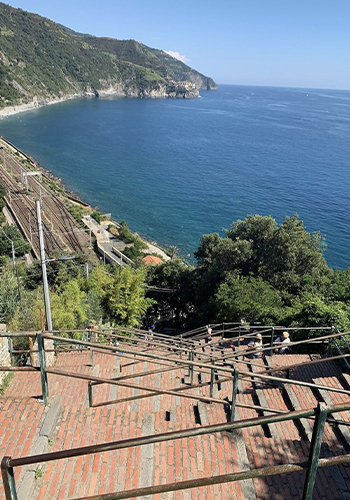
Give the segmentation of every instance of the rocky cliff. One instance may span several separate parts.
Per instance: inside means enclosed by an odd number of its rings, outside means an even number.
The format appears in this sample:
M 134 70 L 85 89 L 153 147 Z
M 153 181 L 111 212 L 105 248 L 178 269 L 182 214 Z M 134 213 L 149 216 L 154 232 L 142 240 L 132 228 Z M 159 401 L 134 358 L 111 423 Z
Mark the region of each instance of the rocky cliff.
M 40 16 L 0 3 L 0 107 L 15 106 L 20 104 L 49 102 L 79 95 L 100 96 L 109 94 L 142 97 L 161 97 L 190 98 L 197 97 L 200 89 L 212 89 L 217 88 L 214 81 L 199 73 L 162 51 L 151 49 L 140 43 L 132 40 L 124 41 L 79 34 Z

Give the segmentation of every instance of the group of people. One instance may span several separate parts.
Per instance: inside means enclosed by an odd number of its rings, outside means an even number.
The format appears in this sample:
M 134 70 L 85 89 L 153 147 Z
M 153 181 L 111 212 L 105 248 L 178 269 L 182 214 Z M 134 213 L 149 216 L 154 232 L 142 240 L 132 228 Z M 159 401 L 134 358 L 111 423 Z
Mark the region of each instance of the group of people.
M 247 356 L 250 358 L 261 358 L 263 345 L 262 339 L 262 335 L 258 332 L 253 339 L 248 343 L 247 349 L 253 351 L 250 355 L 248 352 Z M 288 352 L 289 348 L 288 344 L 290 343 L 290 337 L 288 331 L 283 331 L 282 335 L 278 336 L 274 342 L 274 346 L 277 346 L 274 350 L 275 353 L 284 354 Z
M 261 358 L 263 351 L 263 339 L 261 333 L 257 333 L 248 344 L 247 347 L 247 352 L 246 356 L 253 359 Z M 275 348 L 274 349 L 274 353 L 284 354 L 289 351 L 290 337 L 288 331 L 283 331 L 281 335 L 277 337 L 274 343 Z M 205 342 L 210 344 L 212 340 L 212 329 L 210 325 L 206 325 L 206 333 Z M 144 339 L 149 342 L 153 340 L 153 336 L 155 327 L 152 323 Z M 236 348 L 232 339 L 229 343 L 228 347 L 235 351 Z M 252 351 L 251 353 L 248 351 Z

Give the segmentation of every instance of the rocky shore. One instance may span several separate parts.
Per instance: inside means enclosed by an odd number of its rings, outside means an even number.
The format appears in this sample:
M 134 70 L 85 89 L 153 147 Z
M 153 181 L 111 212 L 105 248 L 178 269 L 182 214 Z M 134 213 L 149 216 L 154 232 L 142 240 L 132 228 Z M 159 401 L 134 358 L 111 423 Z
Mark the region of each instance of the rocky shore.
M 199 92 L 195 85 L 190 82 L 174 82 L 172 90 L 167 91 L 166 85 L 160 85 L 158 89 L 146 89 L 140 93 L 139 91 L 131 91 L 125 92 L 122 86 L 118 87 L 114 86 L 107 87 L 104 89 L 97 90 L 92 87 L 88 87 L 85 92 L 75 94 L 67 95 L 61 98 L 51 99 L 43 99 L 33 98 L 32 102 L 0 108 L 0 119 L 13 115 L 42 107 L 59 103 L 74 99 L 87 97 L 91 98 L 102 97 L 125 97 L 148 98 L 194 98 L 199 97 Z

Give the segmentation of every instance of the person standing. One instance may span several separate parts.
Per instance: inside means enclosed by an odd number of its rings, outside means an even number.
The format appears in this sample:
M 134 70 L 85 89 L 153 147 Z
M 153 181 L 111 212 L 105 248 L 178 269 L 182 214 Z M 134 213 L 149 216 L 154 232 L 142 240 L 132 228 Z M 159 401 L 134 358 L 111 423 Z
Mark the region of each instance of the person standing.
M 154 333 L 155 325 L 152 324 L 150 327 L 146 336 L 146 340 L 153 341 L 153 337 Z

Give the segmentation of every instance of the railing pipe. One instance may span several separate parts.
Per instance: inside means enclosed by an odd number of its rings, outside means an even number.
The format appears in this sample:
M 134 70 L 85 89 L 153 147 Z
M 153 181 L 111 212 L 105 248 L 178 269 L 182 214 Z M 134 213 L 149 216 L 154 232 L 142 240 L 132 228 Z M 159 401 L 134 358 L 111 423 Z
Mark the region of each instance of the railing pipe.
M 278 377 L 274 377 L 266 375 L 263 375 L 258 372 L 254 372 L 254 373 L 242 371 L 240 374 L 242 379 L 247 380 L 251 380 L 251 378 L 258 378 L 286 383 L 313 388 L 320 389 L 329 390 L 327 391 L 333 392 L 350 395 L 350 390 L 341 389 L 329 386 L 325 386 L 318 384 L 310 383 L 293 379 L 289 379 Z
M 112 385 L 120 385 L 120 386 L 149 392 L 155 395 L 168 394 L 190 399 L 194 399 L 200 401 L 209 402 L 213 402 L 224 405 L 230 404 L 225 400 L 217 399 L 213 398 L 209 398 L 205 396 L 199 396 L 191 394 L 179 394 L 178 389 L 170 390 L 155 389 L 150 387 L 145 387 L 141 385 L 135 384 L 131 384 L 120 381 L 116 381 L 111 379 L 106 379 L 94 376 L 62 371 L 62 370 L 47 368 L 45 373 L 48 373 L 70 377 L 85 380 L 98 381 L 96 382 L 108 383 Z M 193 387 L 187 387 L 189 390 Z
M 210 433 L 220 432 L 258 426 L 303 418 L 308 418 L 317 415 L 317 409 L 308 409 L 293 411 L 288 413 L 247 419 L 237 421 L 204 426 L 188 429 L 140 437 L 131 438 L 124 440 L 88 446 L 79 448 L 73 448 L 66 450 L 35 455 L 17 458 L 10 458 L 7 466 L 14 467 L 57 460 L 91 454 L 139 446 L 172 440 L 204 435 Z M 335 413 L 350 410 L 350 403 L 346 404 L 334 405 L 327 407 L 327 413 Z
M 346 365 L 347 365 L 347 369 L 348 371 L 350 370 L 350 366 L 348 362 L 345 358 L 349 356 L 350 355 L 343 355 L 343 353 L 339 346 L 338 345 L 335 339 L 333 340 L 333 344 L 338 352 L 340 353 L 340 356 L 336 357 L 337 358 L 343 358 Z
M 9 466 L 14 467 L 68 458 L 97 453 L 138 446 L 171 440 L 203 435 L 211 433 L 227 431 L 231 429 L 238 429 L 263 425 L 301 418 L 308 418 L 316 414 L 316 409 L 310 409 L 306 410 L 300 410 L 284 414 L 260 417 L 232 422 L 211 425 L 153 435 L 130 438 L 125 440 L 87 446 L 79 448 L 73 448 L 66 450 L 17 458 L 11 458 L 8 463 Z M 329 412 L 335 413 L 338 411 L 344 411 L 350 409 L 350 404 L 345 405 L 334 405 L 329 408 Z
M 345 337 L 343 336 L 340 337 L 343 342 L 345 343 L 347 347 L 349 352 L 350 352 L 350 346 Z
M 38 371 L 40 368 L 29 366 L 19 367 L 21 366 L 0 366 L 0 372 L 4 371 L 5 372 L 11 372 L 20 371 L 18 372 L 25 371 Z
M 179 366 L 173 366 L 172 364 L 172 366 L 165 368 L 154 370 L 147 371 L 138 373 L 134 373 L 127 375 L 117 377 L 113 377 L 111 380 L 117 381 L 120 380 L 125 380 L 137 378 L 142 378 L 140 377 L 147 376 L 162 373 L 164 373 L 175 370 L 181 369 L 181 367 Z M 92 381 L 91 384 L 93 386 L 103 384 L 103 382 L 96 382 Z
M 79 344 L 89 346 L 96 347 L 101 350 L 113 350 L 119 352 L 123 352 L 127 354 L 137 355 L 143 358 L 148 358 L 152 360 L 164 361 L 164 356 L 157 355 L 150 353 L 142 352 L 125 348 L 120 346 L 118 348 L 113 346 L 103 345 L 96 345 L 92 343 L 87 342 L 83 342 L 75 339 L 70 339 L 59 337 L 46 333 L 42 334 L 43 338 L 51 339 L 53 340 L 57 339 L 61 341 L 66 343 Z M 176 363 L 179 363 L 183 366 L 188 365 L 189 367 L 194 366 L 202 368 L 206 368 L 210 369 L 213 365 L 206 363 L 202 363 L 188 360 L 184 360 L 180 363 L 179 358 L 174 359 L 169 357 L 167 361 L 172 361 Z M 219 370 L 224 372 L 233 373 L 233 369 L 228 367 L 216 366 L 215 369 Z M 188 353 L 194 352 L 193 350 Z
M 310 366 L 327 362 L 333 361 L 337 361 L 341 359 L 345 360 L 345 359 L 350 357 L 350 354 L 342 354 L 338 356 L 333 356 L 329 358 L 323 358 L 310 361 L 307 362 L 297 363 L 286 365 L 281 365 L 273 367 L 266 368 L 265 370 L 262 370 L 258 373 L 264 374 L 268 374 L 268 373 L 285 371 L 301 367 Z

